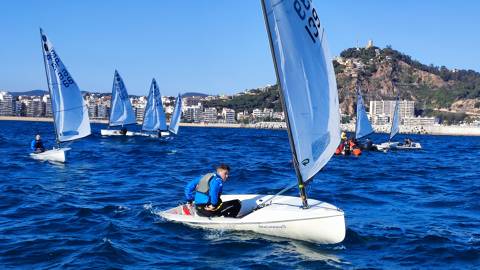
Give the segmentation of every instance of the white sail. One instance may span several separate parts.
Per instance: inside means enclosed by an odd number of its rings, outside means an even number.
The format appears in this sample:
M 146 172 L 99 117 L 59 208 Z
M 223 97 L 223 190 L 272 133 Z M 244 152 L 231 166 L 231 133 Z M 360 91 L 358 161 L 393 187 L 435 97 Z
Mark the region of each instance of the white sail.
M 395 135 L 399 132 L 399 126 L 400 122 L 399 115 L 400 111 L 399 104 L 399 98 L 397 97 L 393 116 L 391 129 L 390 134 L 390 140 L 392 140 Z
M 173 114 L 170 120 L 169 131 L 173 133 L 173 134 L 177 134 L 178 133 L 179 123 L 181 118 L 182 110 L 182 101 L 180 93 L 177 97 Z
M 132 106 L 123 80 L 117 71 L 115 70 L 113 83 L 112 90 L 112 96 L 111 109 L 109 121 L 109 126 L 122 126 L 130 124 L 136 124 L 136 119 L 135 114 Z
M 358 139 L 365 137 L 374 132 L 371 124 L 368 118 L 365 108 L 363 99 L 361 93 L 360 89 L 358 89 L 357 92 L 357 108 L 356 113 L 357 117 L 356 121 L 355 138 Z
M 88 110 L 79 88 L 59 57 L 53 46 L 41 29 L 40 30 L 42 47 L 48 84 L 51 97 L 52 109 L 56 129 L 57 139 L 60 143 L 84 137 L 91 134 L 90 123 L 88 115 Z
M 147 104 L 145 109 L 145 113 L 142 128 L 142 130 L 147 131 L 152 131 L 167 130 L 166 119 L 165 114 L 162 103 L 160 91 L 157 84 L 155 79 L 152 79 L 152 81 L 149 93 L 147 100 Z
M 310 0 L 300 1 L 264 0 L 265 13 L 272 45 L 278 78 L 284 102 L 284 109 L 287 114 L 290 133 L 291 146 L 301 174 L 303 181 L 309 180 L 330 160 L 340 142 L 340 120 L 338 96 L 335 76 L 332 62 L 327 47 L 326 36 L 315 8 Z

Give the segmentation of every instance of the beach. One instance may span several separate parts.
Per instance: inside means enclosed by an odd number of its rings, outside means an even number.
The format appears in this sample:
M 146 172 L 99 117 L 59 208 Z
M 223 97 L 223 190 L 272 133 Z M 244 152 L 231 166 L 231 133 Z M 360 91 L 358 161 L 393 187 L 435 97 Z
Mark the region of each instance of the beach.
M 452 125 L 448 126 L 444 125 L 422 126 L 406 126 L 400 125 L 400 134 L 417 134 L 436 135 L 459 136 L 480 136 L 480 126 L 456 125 Z M 212 128 L 242 128 L 265 129 L 286 129 L 286 122 L 256 122 L 258 123 L 244 124 L 222 123 L 180 123 L 180 126 Z M 52 118 L 35 117 L 0 116 L 0 121 L 20 121 L 43 122 L 52 122 Z M 390 125 L 372 125 L 376 133 L 390 133 Z M 341 124 L 341 129 L 348 132 L 355 132 L 355 124 Z M 108 124 L 108 120 L 102 119 L 91 119 L 90 121 L 93 123 Z

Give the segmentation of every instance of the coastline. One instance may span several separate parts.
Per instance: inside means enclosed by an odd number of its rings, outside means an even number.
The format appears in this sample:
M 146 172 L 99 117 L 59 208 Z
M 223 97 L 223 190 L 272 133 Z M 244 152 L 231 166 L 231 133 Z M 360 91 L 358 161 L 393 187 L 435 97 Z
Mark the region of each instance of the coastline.
M 400 128 L 400 134 L 417 134 L 434 135 L 457 136 L 480 136 L 480 126 L 462 126 L 458 125 L 454 126 L 435 125 L 431 126 L 402 126 Z M 275 129 L 279 130 L 286 129 L 286 122 L 259 122 L 252 124 L 239 124 L 217 123 L 180 123 L 180 126 L 210 128 L 240 128 L 263 129 Z M 52 122 L 53 118 L 37 117 L 27 117 L 5 116 L 0 116 L 0 121 L 19 121 L 42 122 Z M 389 133 L 390 129 L 390 125 L 373 125 L 374 133 Z M 341 129 L 348 132 L 355 132 L 355 124 L 341 124 Z M 108 120 L 90 119 L 91 123 L 108 124 Z

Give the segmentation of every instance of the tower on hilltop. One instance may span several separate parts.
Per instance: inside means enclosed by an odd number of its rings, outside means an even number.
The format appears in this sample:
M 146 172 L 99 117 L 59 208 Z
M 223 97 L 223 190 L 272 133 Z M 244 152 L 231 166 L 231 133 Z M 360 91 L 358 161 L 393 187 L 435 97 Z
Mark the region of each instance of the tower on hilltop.
M 366 47 L 366 49 L 372 48 L 374 46 L 373 42 L 374 41 L 370 39 L 370 41 L 369 39 Z

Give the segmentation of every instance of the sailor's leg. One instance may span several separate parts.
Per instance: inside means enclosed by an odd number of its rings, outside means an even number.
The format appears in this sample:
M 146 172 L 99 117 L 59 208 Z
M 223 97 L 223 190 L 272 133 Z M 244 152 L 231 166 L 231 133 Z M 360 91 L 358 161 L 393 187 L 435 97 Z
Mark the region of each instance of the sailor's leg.
M 221 215 L 227 217 L 236 217 L 238 214 L 241 208 L 241 204 L 240 200 L 236 199 L 238 200 L 232 200 L 224 202 L 223 201 L 222 207 L 220 210 Z

